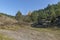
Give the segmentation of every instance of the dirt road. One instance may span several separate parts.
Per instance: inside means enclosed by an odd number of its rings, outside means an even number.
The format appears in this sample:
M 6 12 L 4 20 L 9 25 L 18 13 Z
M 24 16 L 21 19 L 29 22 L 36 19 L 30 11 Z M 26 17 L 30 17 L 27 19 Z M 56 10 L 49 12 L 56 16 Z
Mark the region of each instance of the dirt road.
M 47 32 L 39 32 L 34 30 L 26 29 L 20 29 L 19 31 L 15 31 L 7 30 L 0 30 L 0 33 L 2 33 L 9 36 L 10 37 L 14 38 L 16 40 L 60 40 L 60 39 L 56 38 L 55 35 Z

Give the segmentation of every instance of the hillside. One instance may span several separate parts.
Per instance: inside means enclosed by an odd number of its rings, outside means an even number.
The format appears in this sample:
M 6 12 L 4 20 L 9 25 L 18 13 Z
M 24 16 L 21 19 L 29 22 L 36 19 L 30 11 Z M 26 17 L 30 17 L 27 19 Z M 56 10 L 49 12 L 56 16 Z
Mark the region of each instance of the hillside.
M 7 16 L 7 15 L 0 14 L 0 25 L 3 24 L 12 24 L 18 22 L 16 20 L 12 18 Z
M 11 16 L 6 14 L 0 14 L 0 29 L 6 29 L 11 30 L 15 30 L 19 29 L 19 25 L 15 24 L 17 23 L 17 20 Z

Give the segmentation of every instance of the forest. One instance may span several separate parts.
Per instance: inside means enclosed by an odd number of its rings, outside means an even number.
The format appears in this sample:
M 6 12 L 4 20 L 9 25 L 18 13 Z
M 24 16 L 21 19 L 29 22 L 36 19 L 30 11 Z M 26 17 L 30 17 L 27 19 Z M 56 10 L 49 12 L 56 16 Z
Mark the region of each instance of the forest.
M 35 10 L 33 12 L 29 11 L 27 15 L 22 15 L 22 14 L 19 10 L 17 13 L 15 17 L 14 17 L 19 23 L 22 22 L 31 23 L 32 28 L 33 27 L 37 26 L 35 27 L 40 27 L 44 28 L 51 27 L 49 28 L 53 27 L 51 28 L 57 27 L 57 29 L 60 25 L 60 2 L 56 3 L 58 4 L 52 4 L 51 6 L 49 3 L 47 7 L 43 9 Z

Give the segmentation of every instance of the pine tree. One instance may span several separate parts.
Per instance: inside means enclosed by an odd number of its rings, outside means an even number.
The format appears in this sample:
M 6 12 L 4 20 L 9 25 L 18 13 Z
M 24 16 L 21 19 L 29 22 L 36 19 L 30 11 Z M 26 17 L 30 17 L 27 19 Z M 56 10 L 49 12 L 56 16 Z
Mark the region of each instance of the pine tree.
M 22 17 L 22 15 L 20 11 L 18 11 L 16 15 L 16 20 L 21 21 Z

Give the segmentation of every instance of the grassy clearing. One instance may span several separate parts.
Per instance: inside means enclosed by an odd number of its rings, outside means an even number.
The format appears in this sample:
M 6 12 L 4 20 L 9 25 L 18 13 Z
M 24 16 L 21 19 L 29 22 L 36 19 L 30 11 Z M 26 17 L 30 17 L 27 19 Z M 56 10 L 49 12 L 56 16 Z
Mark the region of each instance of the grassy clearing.
M 0 40 L 15 40 L 13 38 L 9 38 L 8 36 L 1 34 L 0 35 Z

